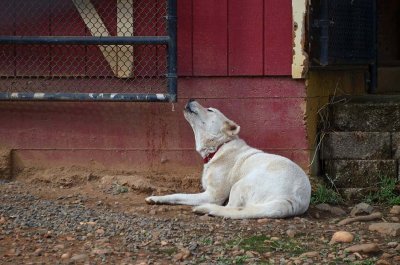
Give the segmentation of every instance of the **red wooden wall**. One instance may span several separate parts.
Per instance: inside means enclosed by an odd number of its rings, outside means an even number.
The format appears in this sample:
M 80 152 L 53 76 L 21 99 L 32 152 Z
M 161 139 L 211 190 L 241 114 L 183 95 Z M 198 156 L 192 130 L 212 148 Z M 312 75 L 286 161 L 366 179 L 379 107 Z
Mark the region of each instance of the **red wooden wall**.
M 292 58 L 292 13 L 291 0 L 248 0 L 244 1 L 238 0 L 178 0 L 178 72 L 180 76 L 235 76 L 290 75 Z
M 292 21 L 291 0 L 178 0 L 178 72 L 180 76 L 271 76 L 291 74 L 292 47 Z M 33 75 L 39 76 L 64 75 L 113 76 L 112 71 L 98 47 L 92 46 L 87 48 L 80 46 L 68 47 L 17 47 L 15 52 L 8 47 L 1 46 L 1 51 L 8 54 L 0 64 L 2 69 L 0 74 L 15 74 L 20 76 Z M 33 35 L 42 35 L 81 36 L 90 34 L 72 1 L 51 0 L 31 1 L 15 0 L 15 1 L 0 1 L 0 34 Z M 163 9 L 166 1 L 154 0 L 135 0 L 134 25 L 134 35 L 161 35 L 151 23 L 146 22 L 146 15 Z M 116 35 L 116 2 L 105 0 L 90 0 L 110 33 Z M 146 63 L 146 69 L 137 69 L 147 73 L 157 74 L 157 59 Z M 136 49 L 134 61 L 146 61 L 146 50 Z M 14 19 L 11 6 L 17 10 Z M 164 57 L 160 50 L 159 57 Z

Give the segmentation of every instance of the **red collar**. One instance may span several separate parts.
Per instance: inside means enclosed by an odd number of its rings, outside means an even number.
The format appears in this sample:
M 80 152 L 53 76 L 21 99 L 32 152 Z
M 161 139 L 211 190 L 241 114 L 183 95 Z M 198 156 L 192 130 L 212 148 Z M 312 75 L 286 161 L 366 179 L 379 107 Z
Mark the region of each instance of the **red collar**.
M 227 143 L 231 141 L 231 140 L 229 141 L 224 143 L 218 146 L 215 152 L 210 153 L 203 158 L 204 165 L 205 164 L 207 164 L 215 155 L 222 146 Z

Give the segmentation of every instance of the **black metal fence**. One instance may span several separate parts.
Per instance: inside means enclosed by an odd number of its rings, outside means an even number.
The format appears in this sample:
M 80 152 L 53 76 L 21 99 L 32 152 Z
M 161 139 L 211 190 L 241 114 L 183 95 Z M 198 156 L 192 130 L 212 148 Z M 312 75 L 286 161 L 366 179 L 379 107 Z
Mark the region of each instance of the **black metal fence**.
M 176 101 L 177 78 L 176 73 L 176 0 L 30 0 L 2 0 L 0 6 L 0 100 L 96 100 L 119 101 Z

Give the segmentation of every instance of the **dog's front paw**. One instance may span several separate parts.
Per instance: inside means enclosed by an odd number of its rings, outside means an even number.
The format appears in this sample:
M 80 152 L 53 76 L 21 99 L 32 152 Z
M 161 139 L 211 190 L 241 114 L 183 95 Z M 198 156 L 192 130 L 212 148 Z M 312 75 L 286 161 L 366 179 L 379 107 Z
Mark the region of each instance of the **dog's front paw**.
M 156 204 L 157 204 L 157 196 L 150 196 L 146 198 L 145 199 L 146 203 L 151 205 Z
M 204 204 L 202 205 L 198 205 L 200 206 L 193 207 L 192 211 L 197 214 L 210 214 L 211 210 L 208 204 Z

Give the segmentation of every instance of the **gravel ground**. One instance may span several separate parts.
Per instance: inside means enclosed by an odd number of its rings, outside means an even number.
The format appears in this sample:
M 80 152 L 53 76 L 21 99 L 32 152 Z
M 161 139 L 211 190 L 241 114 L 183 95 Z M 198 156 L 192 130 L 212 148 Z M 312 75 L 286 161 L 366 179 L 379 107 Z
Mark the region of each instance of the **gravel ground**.
M 76 192 L 72 195 L 61 195 L 53 190 L 51 194 L 44 195 L 37 192 L 39 185 L 20 181 L 0 183 L 0 264 L 367 264 L 400 264 L 400 254 L 399 235 L 389 235 L 367 229 L 372 222 L 356 222 L 340 226 L 336 223 L 348 216 L 335 216 L 340 213 L 333 211 L 319 210 L 313 207 L 303 216 L 280 220 L 261 219 L 257 220 L 230 220 L 205 216 L 193 215 L 190 207 L 180 206 L 154 206 L 142 205 L 134 207 L 121 199 L 123 194 L 114 193 L 101 198 L 88 194 Z M 349 231 L 354 237 L 351 242 L 330 244 L 332 236 L 336 231 Z M 354 251 L 344 251 L 347 247 L 364 243 L 373 243 L 378 248 L 366 254 L 364 250 Z M 399 223 L 399 214 L 389 214 L 388 209 L 374 207 L 383 213 L 383 219 L 374 222 L 383 222 Z M 351 208 L 343 207 L 347 215 Z M 133 191 L 126 191 L 128 196 Z

